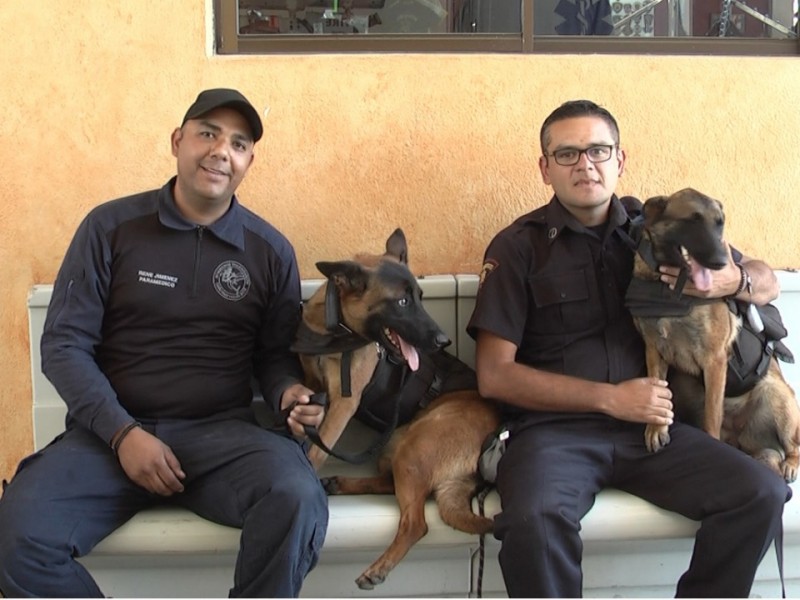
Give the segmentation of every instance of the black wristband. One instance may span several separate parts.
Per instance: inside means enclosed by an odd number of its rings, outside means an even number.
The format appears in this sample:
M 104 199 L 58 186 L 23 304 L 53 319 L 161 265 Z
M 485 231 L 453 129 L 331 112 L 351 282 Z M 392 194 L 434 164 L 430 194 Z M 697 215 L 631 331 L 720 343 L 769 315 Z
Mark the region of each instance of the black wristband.
M 123 428 L 119 434 L 111 447 L 114 454 L 117 455 L 119 447 L 126 436 L 135 428 L 143 426 L 137 421 L 135 421 L 130 423 Z

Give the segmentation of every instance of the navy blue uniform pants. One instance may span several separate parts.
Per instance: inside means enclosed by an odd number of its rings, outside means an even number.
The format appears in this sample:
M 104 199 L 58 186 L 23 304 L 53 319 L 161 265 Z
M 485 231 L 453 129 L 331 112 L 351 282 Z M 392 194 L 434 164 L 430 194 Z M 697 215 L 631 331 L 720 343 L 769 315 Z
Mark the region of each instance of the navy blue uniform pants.
M 580 521 L 594 503 L 595 495 L 606 486 L 621 489 L 663 508 L 701 522 L 689 568 L 678 581 L 676 593 L 679 597 L 748 597 L 758 565 L 782 525 L 783 506 L 791 496 L 791 490 L 779 476 L 741 451 L 715 440 L 700 430 L 678 422 L 670 428 L 671 443 L 659 452 L 650 454 L 644 446 L 644 425 L 621 422 L 601 415 L 546 419 L 513 432 L 498 467 L 497 487 L 501 498 L 502 511 L 495 519 L 495 537 L 502 542 L 499 560 L 509 597 L 581 597 L 582 589 Z
M 44 449 L 23 460 L 0 500 L 0 592 L 7 597 L 97 597 L 103 594 L 90 575 L 75 558 L 88 554 L 96 544 L 145 507 L 172 502 L 213 521 L 242 529 L 231 597 L 297 597 L 305 576 L 316 563 L 326 533 L 328 518 L 327 497 L 300 443 L 289 436 L 259 428 L 249 408 L 230 411 L 207 419 L 143 421 L 144 428 L 172 448 L 186 474 L 185 491 L 168 498 L 151 494 L 129 480 L 110 449 L 94 434 L 82 428 L 70 428 Z

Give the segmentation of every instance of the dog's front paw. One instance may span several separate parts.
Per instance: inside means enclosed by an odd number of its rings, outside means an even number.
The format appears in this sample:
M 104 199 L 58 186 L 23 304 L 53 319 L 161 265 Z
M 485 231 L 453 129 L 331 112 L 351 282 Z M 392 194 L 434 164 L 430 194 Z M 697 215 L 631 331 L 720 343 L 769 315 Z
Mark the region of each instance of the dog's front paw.
M 337 495 L 340 490 L 339 488 L 338 477 L 335 476 L 331 477 L 326 477 L 320 478 L 320 482 L 322 485 L 327 495 Z
M 790 457 L 784 459 L 783 453 L 773 448 L 764 448 L 752 455 L 755 459 L 763 464 L 785 480 L 788 484 L 796 480 L 797 472 L 797 460 Z
M 783 461 L 782 466 L 782 473 L 784 480 L 788 483 L 793 483 L 797 479 L 798 469 L 798 462 L 797 457 L 792 458 L 790 457 Z
M 385 576 L 368 570 L 365 572 L 355 580 L 359 588 L 363 590 L 372 590 L 375 586 L 385 582 Z
M 657 452 L 667 445 L 670 441 L 668 426 L 647 425 L 645 431 L 645 442 L 647 449 L 651 452 Z

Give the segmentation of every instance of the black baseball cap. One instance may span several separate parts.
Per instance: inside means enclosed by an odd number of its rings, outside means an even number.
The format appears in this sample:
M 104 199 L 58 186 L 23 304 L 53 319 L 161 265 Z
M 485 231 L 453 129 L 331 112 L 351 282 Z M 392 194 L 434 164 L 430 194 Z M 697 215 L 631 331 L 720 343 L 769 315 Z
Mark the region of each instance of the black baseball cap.
M 182 127 L 187 120 L 196 119 L 218 108 L 227 107 L 235 110 L 243 116 L 250 127 L 254 142 L 258 141 L 262 137 L 263 131 L 262 123 L 257 110 L 252 105 L 238 90 L 225 88 L 216 88 L 202 91 L 187 111 L 182 123 Z

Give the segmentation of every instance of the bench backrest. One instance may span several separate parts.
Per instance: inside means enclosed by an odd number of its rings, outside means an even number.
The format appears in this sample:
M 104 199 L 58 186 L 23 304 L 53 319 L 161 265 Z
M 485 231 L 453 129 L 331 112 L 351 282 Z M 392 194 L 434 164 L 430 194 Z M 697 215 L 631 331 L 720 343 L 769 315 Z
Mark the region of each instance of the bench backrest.
M 465 330 L 473 309 L 478 286 L 478 277 L 474 275 L 435 275 L 420 277 L 418 281 L 423 291 L 424 305 L 432 316 L 450 337 L 454 343 L 447 349 L 474 368 L 474 341 L 467 335 Z M 35 285 L 29 295 L 28 302 L 30 330 L 33 397 L 33 427 L 35 449 L 41 448 L 63 430 L 66 407 L 48 380 L 42 375 L 39 342 L 42 332 L 47 308 L 52 292 L 52 285 Z M 797 364 L 780 363 L 787 382 L 800 394 L 800 272 L 788 271 L 777 271 L 781 287 L 781 295 L 775 303 L 780 310 L 789 334 L 784 341 L 797 358 Z M 311 279 L 302 281 L 302 295 L 304 300 L 309 298 L 324 280 Z
M 35 285 L 28 297 L 29 324 L 33 397 L 32 412 L 35 450 L 43 447 L 64 429 L 66 406 L 54 388 L 41 371 L 40 338 L 43 330 L 46 313 L 52 293 L 52 285 Z M 458 314 L 458 305 L 456 301 L 457 281 L 453 275 L 434 275 L 417 278 L 423 292 L 423 303 L 426 309 L 447 334 L 454 343 L 447 349 L 456 356 L 461 347 L 472 348 L 460 337 L 468 337 L 459 323 L 470 317 Z M 317 289 L 323 283 L 323 279 L 302 280 L 302 300 L 307 300 Z M 474 366 L 474 349 L 465 360 Z M 468 308 L 471 312 L 471 303 Z

